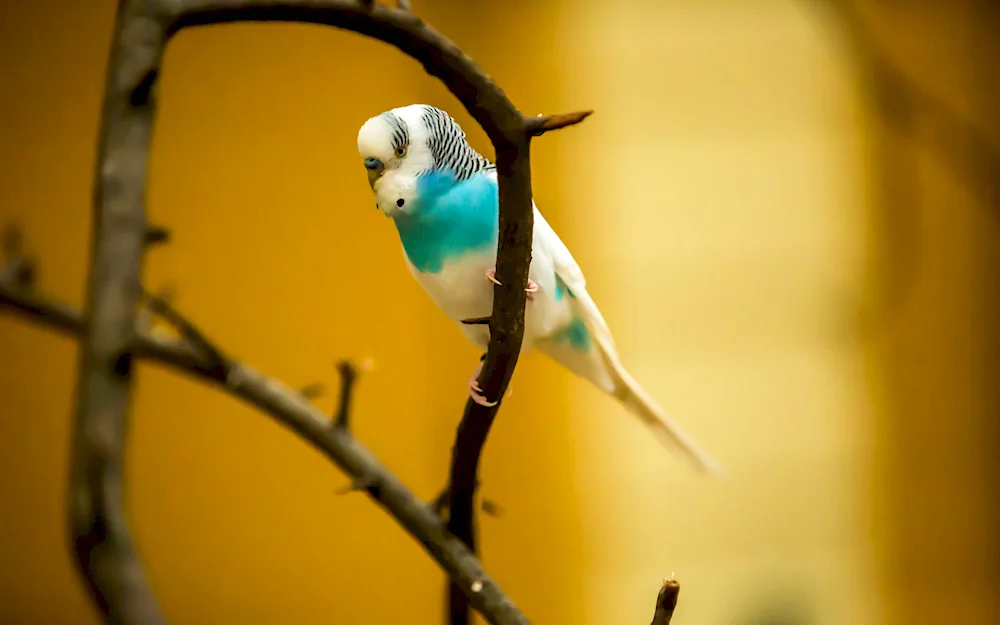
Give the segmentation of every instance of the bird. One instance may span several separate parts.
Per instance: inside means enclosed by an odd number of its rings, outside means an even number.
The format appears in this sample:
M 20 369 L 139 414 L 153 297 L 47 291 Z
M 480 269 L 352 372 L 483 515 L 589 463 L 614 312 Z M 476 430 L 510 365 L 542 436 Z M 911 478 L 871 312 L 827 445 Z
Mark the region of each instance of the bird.
M 484 354 L 468 383 L 470 397 L 481 406 L 496 405 L 485 397 L 477 382 L 490 338 L 488 325 L 462 322 L 491 316 L 493 302 L 499 214 L 499 189 L 496 165 L 469 145 L 464 130 L 446 111 L 427 104 L 413 104 L 387 110 L 366 120 L 358 130 L 357 145 L 375 201 L 376 210 L 394 222 L 408 270 L 430 298 Z M 522 354 L 537 349 L 575 375 L 589 381 L 640 419 L 668 449 L 681 453 L 700 471 L 721 475 L 721 465 L 703 450 L 653 399 L 621 364 L 609 327 L 587 289 L 587 280 L 572 254 L 532 201 L 533 229 L 522 346 Z

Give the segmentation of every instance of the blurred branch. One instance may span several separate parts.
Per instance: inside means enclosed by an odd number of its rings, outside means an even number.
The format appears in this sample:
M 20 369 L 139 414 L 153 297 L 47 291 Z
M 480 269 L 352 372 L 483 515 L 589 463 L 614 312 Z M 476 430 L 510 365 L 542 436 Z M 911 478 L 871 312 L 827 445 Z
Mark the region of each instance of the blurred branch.
M 170 239 L 170 231 L 161 226 L 151 226 L 147 228 L 145 239 L 145 244 L 148 246 L 153 246 L 168 243 Z
M 920 196 L 914 151 L 903 141 L 922 139 L 957 180 L 964 181 L 967 187 L 995 217 L 1000 217 L 1000 187 L 997 183 L 997 174 L 1000 170 L 1000 147 L 990 139 L 989 133 L 897 66 L 889 56 L 870 20 L 864 16 L 861 3 L 851 0 L 827 0 L 820 5 L 840 26 L 851 53 L 856 56 L 862 91 L 886 134 L 871 140 L 872 165 L 875 170 L 876 217 L 883 231 L 892 235 L 883 260 L 885 269 L 879 280 L 879 301 L 863 309 L 849 329 L 855 338 L 866 338 L 892 321 L 906 306 L 926 251 L 922 249 L 916 206 Z M 910 10 L 901 5 L 896 10 Z M 898 140 L 887 140 L 890 135 Z
M 34 263 L 28 256 L 24 249 L 24 244 L 22 234 L 18 228 L 7 226 L 0 237 L 0 250 L 8 261 L 4 266 L 0 267 L 0 281 L 9 281 L 20 288 L 28 288 L 36 279 L 36 267 Z
M 412 535 L 418 540 L 449 576 L 478 589 L 473 595 L 474 605 L 493 623 L 528 623 L 488 576 L 475 557 L 461 541 L 447 532 L 440 518 L 432 508 L 416 497 L 364 447 L 355 439 L 346 426 L 352 388 L 358 369 L 346 362 L 339 366 L 344 391 L 336 420 L 332 422 L 298 392 L 242 363 L 223 356 L 224 352 L 179 313 L 163 301 L 151 299 L 169 322 L 180 321 L 181 339 L 166 338 L 147 330 L 138 331 L 129 347 L 138 356 L 150 359 L 212 384 L 258 408 L 309 443 L 350 476 L 355 489 L 363 490 L 383 507 Z M 68 306 L 40 297 L 8 276 L 0 280 L 0 310 L 13 310 L 30 319 L 77 336 L 84 336 L 87 325 L 82 314 Z M 147 615 L 133 622 L 150 623 Z
M 969 185 L 994 212 L 1000 211 L 1000 189 L 995 181 L 1000 165 L 1000 148 L 983 128 L 958 112 L 947 102 L 896 67 L 878 42 L 878 38 L 858 7 L 857 3 L 851 0 L 827 0 L 825 5 L 841 22 L 847 37 L 859 57 L 865 79 L 870 89 L 881 118 L 893 131 L 903 135 L 912 135 L 916 128 L 915 119 L 920 116 L 930 129 L 930 145 L 957 178 L 966 180 Z
M 349 426 L 349 417 L 354 384 L 358 374 L 357 369 L 347 361 L 339 363 L 338 368 L 341 380 L 341 389 L 338 409 L 334 416 L 333 425 L 338 428 L 347 429 Z
M 163 318 L 177 326 L 181 339 L 168 338 L 148 329 L 137 329 L 131 348 L 135 355 L 154 361 L 211 384 L 261 410 L 315 448 L 351 477 L 351 482 L 340 494 L 363 490 L 389 512 L 428 552 L 451 578 L 469 584 L 474 604 L 493 624 L 528 623 L 485 572 L 474 555 L 460 539 L 446 530 L 439 515 L 449 493 L 441 493 L 430 506 L 419 500 L 352 435 L 347 426 L 353 388 L 359 369 L 345 361 L 338 365 L 342 386 L 339 408 L 333 420 L 329 419 L 306 399 L 303 394 L 239 361 L 223 356 L 224 352 L 162 298 L 149 297 Z M 42 297 L 33 292 L 32 286 L 20 283 L 7 269 L 21 260 L 13 257 L 0 271 L 0 311 L 11 310 L 32 321 L 77 336 L 84 336 L 87 324 L 82 313 L 69 306 Z M 658 595 L 653 625 L 668 625 L 676 604 L 679 585 L 673 580 L 665 581 Z M 483 507 L 488 514 L 499 514 L 496 503 L 484 500 Z M 138 623 L 148 623 L 148 613 Z

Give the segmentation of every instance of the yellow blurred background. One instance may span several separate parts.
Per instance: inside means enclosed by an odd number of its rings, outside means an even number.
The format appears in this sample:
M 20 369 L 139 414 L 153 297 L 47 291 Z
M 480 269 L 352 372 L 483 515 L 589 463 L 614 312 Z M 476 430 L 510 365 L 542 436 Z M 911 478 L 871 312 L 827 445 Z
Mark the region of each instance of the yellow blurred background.
M 539 207 L 577 256 L 631 371 L 729 471 L 725 479 L 707 480 L 670 455 L 613 401 L 534 354 L 523 357 L 483 458 L 482 494 L 502 505 L 503 515 L 479 522 L 484 564 L 534 624 L 648 623 L 661 577 L 675 573 L 682 585 L 677 625 L 987 624 L 1000 622 L 997 393 L 1000 271 L 1000 171 L 935 121 L 933 107 L 878 109 L 867 64 L 835 13 L 807 0 L 416 2 L 413 8 L 477 60 L 527 114 L 596 108 L 585 124 L 538 139 L 533 148 L 534 193 Z M 302 25 L 235 25 L 184 32 L 170 44 L 162 77 L 148 197 L 150 219 L 171 229 L 174 242 L 147 256 L 146 286 L 177 285 L 177 305 L 233 354 L 297 387 L 320 380 L 335 388 L 335 360 L 371 357 L 377 366 L 359 382 L 355 433 L 420 496 L 431 498 L 442 485 L 476 352 L 407 275 L 394 228 L 375 211 L 356 150 L 356 131 L 369 115 L 419 101 L 447 108 L 467 130 L 474 147 L 493 156 L 484 134 L 443 86 L 394 49 L 350 33 Z M 169 371 L 141 366 L 128 455 L 127 499 L 137 543 L 171 623 L 441 623 L 444 576 L 413 540 L 363 495 L 334 496 L 347 479 L 292 435 L 238 402 Z M 20 222 L 41 262 L 41 290 L 80 307 L 83 299 L 96 138 L 115 1 L 4 0 L 0 7 L 0 223 Z M 76 347 L 72 340 L 0 314 L 0 623 L 97 623 L 66 549 L 64 502 Z M 884 59 L 935 102 L 999 145 L 997 9 L 987 2 L 880 3 L 861 12 Z

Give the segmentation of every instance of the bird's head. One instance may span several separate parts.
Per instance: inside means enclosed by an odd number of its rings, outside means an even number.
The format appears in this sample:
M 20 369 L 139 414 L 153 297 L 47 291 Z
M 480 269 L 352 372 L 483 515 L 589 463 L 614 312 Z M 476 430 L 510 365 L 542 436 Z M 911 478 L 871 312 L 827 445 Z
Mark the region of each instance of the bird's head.
M 432 188 L 447 187 L 489 166 L 489 161 L 474 151 L 465 140 L 465 134 L 457 123 L 445 112 L 429 105 L 414 104 L 389 110 L 367 120 L 360 129 L 357 137 L 358 148 L 378 209 L 388 216 L 411 213 L 417 209 L 422 190 L 428 192 L 428 181 L 433 181 Z

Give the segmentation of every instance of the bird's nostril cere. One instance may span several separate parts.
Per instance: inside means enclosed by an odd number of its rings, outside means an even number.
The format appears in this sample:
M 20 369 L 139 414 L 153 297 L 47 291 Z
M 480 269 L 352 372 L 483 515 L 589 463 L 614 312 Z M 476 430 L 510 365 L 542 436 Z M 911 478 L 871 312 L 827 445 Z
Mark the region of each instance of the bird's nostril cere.
M 381 162 L 378 158 L 372 157 L 368 157 L 364 159 L 364 164 L 365 168 L 369 170 L 373 170 L 377 169 L 381 166 Z

